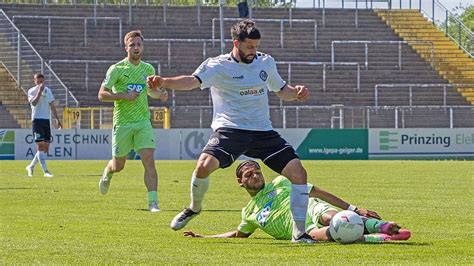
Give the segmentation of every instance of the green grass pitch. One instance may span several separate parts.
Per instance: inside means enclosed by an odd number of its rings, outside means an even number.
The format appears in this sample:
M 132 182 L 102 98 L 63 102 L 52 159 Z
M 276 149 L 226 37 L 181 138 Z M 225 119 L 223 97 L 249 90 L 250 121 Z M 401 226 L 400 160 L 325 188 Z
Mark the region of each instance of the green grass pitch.
M 320 243 L 310 246 L 275 240 L 259 231 L 247 239 L 192 239 L 170 229 L 169 224 L 176 213 L 189 204 L 189 179 L 194 166 L 194 161 L 158 161 L 160 213 L 149 213 L 146 209 L 146 191 L 142 179 L 143 169 L 139 161 L 128 161 L 123 171 L 115 175 L 108 194 L 104 196 L 99 194 L 97 183 L 106 161 L 48 161 L 48 165 L 55 178 L 44 178 L 38 165 L 34 177 L 28 178 L 25 171 L 26 161 L 0 161 L 0 246 L 1 264 L 232 264 L 318 264 L 322 263 L 341 264 L 474 264 L 474 258 L 474 181 L 474 163 L 470 161 L 303 161 L 309 173 L 309 181 L 337 195 L 355 205 L 375 210 L 387 220 L 393 220 L 412 231 L 412 238 L 408 241 L 395 243 L 342 245 L 334 243 Z M 240 220 L 240 211 L 250 197 L 238 186 L 233 175 L 235 166 L 219 170 L 211 176 L 210 187 L 204 203 L 204 211 L 187 225 L 187 229 L 206 234 L 227 232 L 236 228 Z M 267 182 L 276 175 L 266 167 L 264 171 Z

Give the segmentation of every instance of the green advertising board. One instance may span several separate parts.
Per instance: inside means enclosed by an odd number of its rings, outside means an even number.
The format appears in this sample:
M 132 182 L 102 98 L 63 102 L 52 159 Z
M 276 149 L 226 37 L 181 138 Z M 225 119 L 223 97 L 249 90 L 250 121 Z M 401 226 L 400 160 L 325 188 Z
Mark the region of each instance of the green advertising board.
M 15 159 L 15 132 L 12 130 L 8 130 L 0 129 L 0 160 L 11 160 Z
M 311 129 L 301 144 L 297 147 L 297 152 L 301 159 L 335 160 L 368 160 L 368 129 Z

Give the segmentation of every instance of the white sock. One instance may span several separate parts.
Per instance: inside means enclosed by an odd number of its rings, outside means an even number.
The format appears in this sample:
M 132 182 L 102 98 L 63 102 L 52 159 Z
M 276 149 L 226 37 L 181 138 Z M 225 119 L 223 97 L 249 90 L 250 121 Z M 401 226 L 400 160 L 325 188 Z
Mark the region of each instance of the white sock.
M 38 163 L 39 159 L 38 160 L 39 152 L 38 150 L 37 152 L 34 156 L 31 162 L 28 166 L 30 168 L 34 168 L 37 163 Z
M 290 207 L 294 222 L 293 231 L 293 236 L 298 237 L 305 233 L 305 225 L 307 212 L 308 198 L 309 195 L 307 186 L 306 184 L 302 185 L 292 184 L 292 190 L 290 196 Z
M 48 170 L 46 164 L 46 157 L 44 151 L 38 151 L 38 157 L 41 167 L 42 168 L 44 172 L 48 172 Z
M 190 207 L 194 212 L 198 212 L 201 211 L 202 206 L 201 205 L 209 186 L 209 177 L 203 178 L 197 178 L 195 173 L 194 171 L 192 175 L 191 186 L 191 202 Z

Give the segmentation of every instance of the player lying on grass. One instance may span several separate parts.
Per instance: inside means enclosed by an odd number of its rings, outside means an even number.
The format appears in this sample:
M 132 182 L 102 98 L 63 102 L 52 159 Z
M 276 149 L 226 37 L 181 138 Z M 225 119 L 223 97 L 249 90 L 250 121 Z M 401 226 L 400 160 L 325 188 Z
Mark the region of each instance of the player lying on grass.
M 277 176 L 270 184 L 266 184 L 259 164 L 251 159 L 241 163 L 236 170 L 237 180 L 241 187 L 245 188 L 252 198 L 242 212 L 242 221 L 236 230 L 220 234 L 206 236 L 190 231 L 185 231 L 184 235 L 190 237 L 202 237 L 225 238 L 236 237 L 247 238 L 259 228 L 276 239 L 291 239 L 292 231 L 292 219 L 290 209 L 290 198 L 291 182 L 283 176 Z M 306 230 L 313 239 L 319 241 L 334 241 L 330 235 L 328 226 L 331 219 L 338 211 L 333 206 L 354 211 L 362 217 L 365 226 L 364 235 L 359 241 L 363 242 L 378 242 L 394 240 L 406 240 L 410 238 L 411 234 L 409 230 L 400 228 L 395 222 L 388 222 L 380 220 L 381 218 L 376 212 L 353 206 L 332 194 L 316 187 L 308 183 L 309 199 L 306 223 Z

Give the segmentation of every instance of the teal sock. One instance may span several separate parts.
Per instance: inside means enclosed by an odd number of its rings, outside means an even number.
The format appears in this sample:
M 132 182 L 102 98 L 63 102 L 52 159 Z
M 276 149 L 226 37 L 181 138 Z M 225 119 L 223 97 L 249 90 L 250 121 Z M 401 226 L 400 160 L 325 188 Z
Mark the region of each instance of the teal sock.
M 375 233 L 379 233 L 380 231 L 380 227 L 385 221 L 374 219 L 373 219 L 370 218 L 365 221 L 365 227 L 369 234 Z
M 366 235 L 362 236 L 364 237 L 364 242 L 370 243 L 377 242 L 381 242 L 385 241 L 385 239 L 382 235 L 378 234 L 369 234 L 371 235 Z
M 148 203 L 151 204 L 149 203 L 154 203 L 154 202 L 158 203 L 157 195 L 157 191 L 149 191 L 148 194 Z

